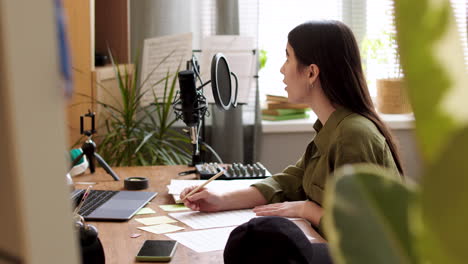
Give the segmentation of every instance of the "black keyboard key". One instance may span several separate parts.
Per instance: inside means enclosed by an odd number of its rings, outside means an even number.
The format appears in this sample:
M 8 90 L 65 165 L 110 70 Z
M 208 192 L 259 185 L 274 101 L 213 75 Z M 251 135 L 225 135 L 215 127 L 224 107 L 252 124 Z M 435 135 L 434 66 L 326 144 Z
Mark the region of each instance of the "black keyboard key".
M 258 162 L 254 164 L 250 164 L 246 165 L 241 163 L 234 163 L 231 165 L 223 166 L 223 167 L 216 163 L 207 163 L 196 165 L 196 169 L 200 175 L 200 179 L 208 179 L 214 175 L 221 170 L 225 170 L 225 173 L 217 179 L 221 180 L 238 179 L 258 179 L 265 178 L 271 176 L 271 173 L 260 163 Z
M 79 214 L 83 216 L 87 216 L 90 214 L 97 208 L 106 202 L 110 199 L 116 194 L 119 192 L 117 191 L 113 191 L 95 190 L 91 190 L 87 198 L 78 213 Z

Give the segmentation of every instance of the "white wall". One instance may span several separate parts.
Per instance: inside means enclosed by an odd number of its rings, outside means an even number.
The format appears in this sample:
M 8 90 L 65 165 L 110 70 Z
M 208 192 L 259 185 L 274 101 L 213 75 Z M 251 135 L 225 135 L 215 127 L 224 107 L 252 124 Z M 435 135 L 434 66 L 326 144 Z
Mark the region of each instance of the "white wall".
M 305 151 L 307 144 L 312 140 L 315 135 L 315 132 L 284 132 L 280 133 L 263 133 L 260 152 L 260 162 L 272 173 L 280 172 L 289 165 L 294 164 L 301 156 Z M 422 169 L 422 163 L 420 154 L 414 138 L 414 129 L 393 129 L 393 133 L 399 142 L 405 173 L 408 177 L 418 182 Z

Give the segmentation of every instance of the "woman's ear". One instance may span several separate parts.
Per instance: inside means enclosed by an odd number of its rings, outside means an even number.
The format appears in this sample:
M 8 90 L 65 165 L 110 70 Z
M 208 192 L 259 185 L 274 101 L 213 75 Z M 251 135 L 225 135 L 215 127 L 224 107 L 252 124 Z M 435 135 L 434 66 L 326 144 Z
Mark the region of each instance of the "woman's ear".
M 319 67 L 315 64 L 311 64 L 308 66 L 309 80 L 309 84 L 313 84 L 318 78 L 319 72 L 320 72 Z

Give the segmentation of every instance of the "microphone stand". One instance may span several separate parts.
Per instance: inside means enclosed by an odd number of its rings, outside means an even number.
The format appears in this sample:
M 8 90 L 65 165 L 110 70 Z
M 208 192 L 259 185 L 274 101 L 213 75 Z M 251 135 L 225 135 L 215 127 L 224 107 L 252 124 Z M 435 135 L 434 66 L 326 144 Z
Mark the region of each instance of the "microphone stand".
M 192 162 L 188 165 L 193 167 L 194 165 L 202 163 L 202 156 L 200 134 L 201 130 L 203 138 L 205 134 L 205 114 L 207 107 L 206 100 L 203 94 L 202 88 L 210 82 L 202 83 L 200 87 L 196 88 L 196 80 L 195 73 L 201 83 L 202 82 L 198 72 L 199 68 L 197 63 L 192 60 L 187 62 L 187 71 L 183 71 L 178 73 L 180 88 L 174 99 L 173 106 L 177 119 L 183 120 L 187 126 L 189 130 L 190 139 L 192 144 Z M 195 91 L 189 91 L 192 86 Z M 182 94 L 183 89 L 185 86 L 185 92 Z M 184 104 L 188 108 L 184 109 Z
M 201 123 L 202 121 L 201 132 L 202 130 L 201 135 L 200 142 L 202 143 L 205 138 L 206 140 L 206 134 L 205 119 L 205 115 L 203 115 L 202 118 Z M 206 160 L 206 152 L 201 148 L 200 147 L 200 151 L 202 159 L 201 161 Z
M 192 154 L 192 160 L 191 164 L 188 165 L 192 167 L 193 167 L 197 164 L 200 164 L 201 162 L 200 148 L 199 139 L 199 128 L 196 126 L 192 126 L 194 127 L 189 127 L 190 131 L 189 130 L 192 146 L 193 147 Z

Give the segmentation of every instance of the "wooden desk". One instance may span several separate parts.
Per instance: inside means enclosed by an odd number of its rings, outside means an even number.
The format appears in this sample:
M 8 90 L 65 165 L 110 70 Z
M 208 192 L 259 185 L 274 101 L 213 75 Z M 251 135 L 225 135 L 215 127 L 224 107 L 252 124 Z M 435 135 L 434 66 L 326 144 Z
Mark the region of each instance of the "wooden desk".
M 153 167 L 128 167 L 114 168 L 114 170 L 120 178 L 120 181 L 114 181 L 112 177 L 106 173 L 101 168 L 97 169 L 95 174 L 87 174 L 79 176 L 73 178 L 74 182 L 97 182 L 92 189 L 103 190 L 123 190 L 123 179 L 134 176 L 145 177 L 149 179 L 149 188 L 143 191 L 154 191 L 159 193 L 147 206 L 155 210 L 157 216 L 168 214 L 157 205 L 170 204 L 174 203 L 172 196 L 168 195 L 167 186 L 172 178 L 183 179 L 195 179 L 195 175 L 177 176 L 178 172 L 191 169 L 186 166 L 155 166 Z M 126 222 L 102 222 L 90 221 L 90 223 L 96 226 L 99 232 L 99 236 L 105 250 L 106 262 L 110 264 L 119 263 L 135 263 L 135 256 L 145 240 L 149 239 L 153 240 L 168 239 L 165 235 L 159 235 L 136 229 L 143 225 L 136 221 L 134 218 Z M 183 245 L 179 244 L 174 257 L 170 263 L 223 263 L 223 251 L 218 251 L 203 253 L 198 253 Z M 308 235 L 315 238 L 314 242 L 324 242 L 323 238 L 312 229 L 306 222 L 300 221 L 294 222 Z M 174 224 L 186 228 L 182 231 L 190 231 L 194 229 L 180 222 Z M 143 234 L 137 238 L 129 237 L 135 233 Z M 87 185 L 74 184 L 78 188 L 86 188 Z

